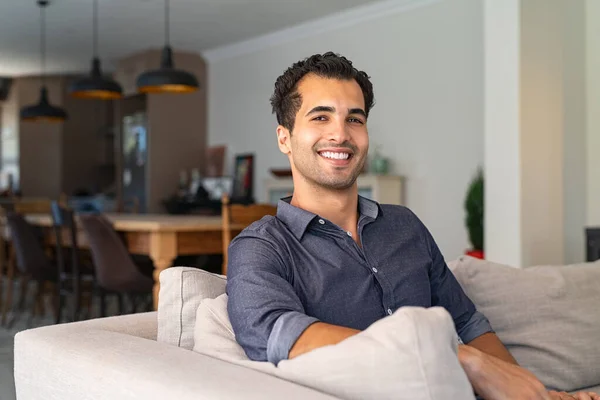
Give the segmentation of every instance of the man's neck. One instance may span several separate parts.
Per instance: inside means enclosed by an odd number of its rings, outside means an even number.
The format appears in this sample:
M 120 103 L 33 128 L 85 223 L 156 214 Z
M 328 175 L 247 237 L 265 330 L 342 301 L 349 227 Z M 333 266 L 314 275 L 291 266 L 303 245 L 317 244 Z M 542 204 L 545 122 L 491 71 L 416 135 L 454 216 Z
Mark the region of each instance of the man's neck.
M 318 215 L 337 225 L 343 229 L 349 231 L 355 235 L 357 230 L 358 218 L 358 191 L 356 183 L 349 188 L 344 190 L 330 190 L 312 185 L 307 182 L 294 182 L 294 193 L 291 201 L 291 205 L 305 210 Z

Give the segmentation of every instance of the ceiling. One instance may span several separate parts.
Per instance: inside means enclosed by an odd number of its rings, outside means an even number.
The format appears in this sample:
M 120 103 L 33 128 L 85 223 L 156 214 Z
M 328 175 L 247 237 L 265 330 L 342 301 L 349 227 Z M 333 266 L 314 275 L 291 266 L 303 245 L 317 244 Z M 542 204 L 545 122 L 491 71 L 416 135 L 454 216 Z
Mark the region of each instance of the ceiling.
M 180 50 L 199 52 L 258 36 L 361 5 L 378 2 L 380 0 L 172 0 L 170 6 L 171 46 Z M 105 70 L 114 69 L 116 60 L 135 52 L 162 46 L 164 31 L 164 0 L 98 0 L 99 16 L 99 52 Z M 88 70 L 92 51 L 92 0 L 52 0 L 46 12 L 47 40 L 47 54 L 46 71 L 50 73 L 83 72 Z M 0 76 L 38 75 L 40 71 L 39 38 L 39 10 L 34 0 L 0 0 Z

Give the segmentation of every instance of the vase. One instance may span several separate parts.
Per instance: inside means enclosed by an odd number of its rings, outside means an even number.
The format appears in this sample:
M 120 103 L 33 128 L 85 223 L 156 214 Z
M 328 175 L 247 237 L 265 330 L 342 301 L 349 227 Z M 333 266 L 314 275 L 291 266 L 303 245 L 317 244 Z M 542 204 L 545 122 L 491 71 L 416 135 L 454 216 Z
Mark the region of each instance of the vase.
M 376 154 L 373 158 L 371 162 L 371 171 L 375 174 L 384 175 L 388 173 L 388 160 L 378 154 Z

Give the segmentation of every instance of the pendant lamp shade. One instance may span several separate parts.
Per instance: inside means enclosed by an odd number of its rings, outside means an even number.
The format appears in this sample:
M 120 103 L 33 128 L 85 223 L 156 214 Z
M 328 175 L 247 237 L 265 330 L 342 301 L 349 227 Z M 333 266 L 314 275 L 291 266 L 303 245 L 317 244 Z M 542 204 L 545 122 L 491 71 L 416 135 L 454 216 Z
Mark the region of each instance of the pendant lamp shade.
M 39 101 L 37 104 L 24 107 L 20 110 L 20 116 L 22 121 L 43 122 L 61 122 L 67 119 L 67 114 L 64 109 L 51 105 L 48 99 L 48 92 L 44 82 L 45 62 L 45 7 L 49 4 L 49 0 L 38 0 L 37 3 L 40 8 L 41 54 L 42 85 L 40 89 L 40 96 Z
M 105 100 L 118 99 L 122 97 L 122 87 L 116 82 L 102 76 L 100 61 L 98 58 L 94 57 L 92 61 L 92 66 L 90 75 L 75 81 L 69 89 L 71 96 L 78 98 L 91 99 L 100 99 Z
M 48 93 L 46 88 L 44 85 L 40 91 L 40 98 L 38 103 L 31 106 L 23 107 L 20 112 L 20 116 L 22 121 L 43 122 L 45 121 L 50 122 L 60 122 L 67 119 L 67 114 L 62 108 L 56 107 L 51 105 L 48 100 Z
M 140 75 L 137 79 L 136 84 L 139 92 L 146 93 L 186 93 L 198 90 L 199 84 L 195 76 L 185 71 L 173 68 L 172 53 L 170 46 L 165 46 L 162 52 L 160 69 L 148 71 Z
M 139 92 L 144 93 L 187 93 L 196 91 L 199 87 L 199 83 L 194 75 L 185 71 L 174 68 L 172 50 L 169 44 L 169 0 L 165 0 L 165 45 L 162 52 L 161 59 L 161 64 L 159 69 L 144 72 L 137 78 L 136 85 Z
M 94 0 L 93 5 L 93 56 L 90 74 L 87 76 L 74 82 L 69 89 L 70 95 L 77 98 L 92 99 L 98 99 L 107 100 L 122 98 L 122 88 L 117 82 L 102 75 L 100 60 L 98 57 L 97 45 L 98 39 L 98 21 L 97 0 Z

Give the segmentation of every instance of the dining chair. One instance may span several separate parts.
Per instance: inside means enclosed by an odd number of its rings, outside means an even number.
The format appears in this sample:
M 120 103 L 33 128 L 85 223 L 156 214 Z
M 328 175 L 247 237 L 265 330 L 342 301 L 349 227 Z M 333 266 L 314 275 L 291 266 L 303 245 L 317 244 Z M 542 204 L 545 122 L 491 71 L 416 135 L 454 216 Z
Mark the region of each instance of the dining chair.
M 8 266 L 8 255 L 10 251 L 10 242 L 6 239 L 8 239 L 7 231 L 5 222 L 6 220 L 6 215 L 7 209 L 4 202 L 0 206 L 0 220 L 2 223 L 0 226 L 0 295 L 0 313 L 3 308 L 3 291 L 6 280 L 10 284 L 12 284 L 12 281 L 8 281 L 7 275 L 9 271 Z
M 60 323 L 65 299 L 69 298 L 71 307 L 71 321 L 76 321 L 80 319 L 81 315 L 81 305 L 82 289 L 88 289 L 91 304 L 91 292 L 95 278 L 93 268 L 85 264 L 81 256 L 81 252 L 78 241 L 78 234 L 73 210 L 63 207 L 60 202 L 54 201 L 51 205 L 51 211 L 56 249 L 56 258 L 58 269 L 56 288 L 57 302 L 56 323 Z
M 154 283 L 152 279 L 142 273 L 128 252 L 127 247 L 110 222 L 103 215 L 97 214 L 79 215 L 79 222 L 88 240 L 96 274 L 96 290 L 100 297 L 100 304 L 101 316 L 106 316 L 106 295 L 116 294 L 121 303 L 121 295 L 129 297 L 133 305 L 133 312 L 137 311 L 139 306 L 149 312 L 152 305 L 152 291 Z
M 35 317 L 37 308 L 43 309 L 43 296 L 45 293 L 45 287 L 48 282 L 56 282 L 57 276 L 57 268 L 52 263 L 45 253 L 41 239 L 33 226 L 28 223 L 22 215 L 13 211 L 6 212 L 6 221 L 10 234 L 14 256 L 14 263 L 20 276 L 21 289 L 20 298 L 18 305 L 18 311 L 23 313 L 31 281 L 37 283 L 37 290 L 32 304 L 31 317 Z M 12 298 L 14 282 L 9 281 L 6 300 L 3 305 L 2 316 L 2 324 L 6 324 L 6 316 L 9 309 L 12 305 Z M 16 317 L 10 321 L 10 325 L 15 322 Z
M 258 220 L 267 215 L 276 215 L 277 207 L 270 204 L 252 204 L 248 205 L 240 204 L 231 204 L 230 200 L 228 196 L 222 196 L 222 230 L 223 252 L 223 261 L 221 274 L 227 275 L 228 249 L 233 237 L 233 232 L 232 225 L 236 225 L 246 227 Z

